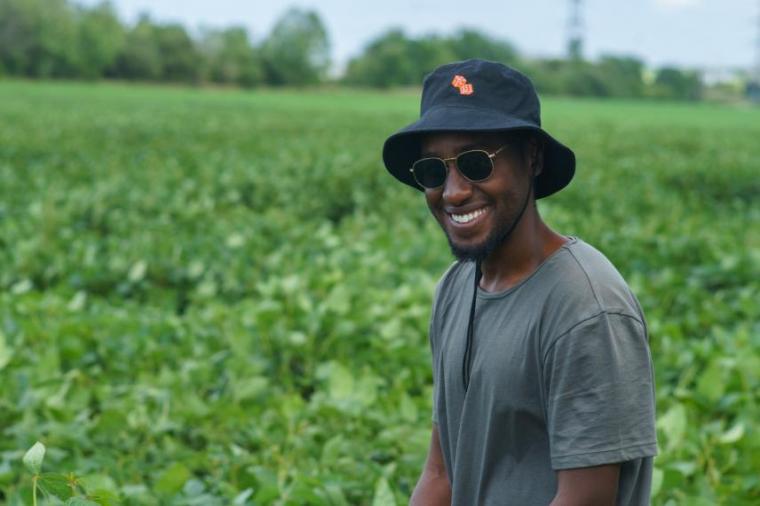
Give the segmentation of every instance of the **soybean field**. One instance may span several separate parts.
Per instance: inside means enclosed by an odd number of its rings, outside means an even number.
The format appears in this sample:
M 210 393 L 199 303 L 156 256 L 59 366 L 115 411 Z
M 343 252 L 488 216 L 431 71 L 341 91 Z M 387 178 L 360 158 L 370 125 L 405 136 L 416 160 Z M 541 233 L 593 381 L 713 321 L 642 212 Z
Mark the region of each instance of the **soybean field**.
M 39 83 L 0 80 L 0 505 L 42 504 L 207 505 L 401 505 L 407 502 L 424 461 L 431 430 L 431 376 L 427 329 L 434 284 L 452 260 L 446 241 L 419 194 L 387 175 L 379 156 L 385 136 L 415 119 L 419 107 L 417 90 L 380 93 L 339 89 L 300 91 L 198 89 L 98 83 Z M 751 505 L 760 497 L 760 211 L 760 109 L 741 106 L 544 98 L 543 113 L 545 127 L 577 152 L 578 170 L 570 187 L 538 204 L 545 221 L 562 234 L 578 236 L 604 252 L 623 274 L 642 304 L 648 323 L 656 377 L 659 454 L 654 463 L 653 505 Z

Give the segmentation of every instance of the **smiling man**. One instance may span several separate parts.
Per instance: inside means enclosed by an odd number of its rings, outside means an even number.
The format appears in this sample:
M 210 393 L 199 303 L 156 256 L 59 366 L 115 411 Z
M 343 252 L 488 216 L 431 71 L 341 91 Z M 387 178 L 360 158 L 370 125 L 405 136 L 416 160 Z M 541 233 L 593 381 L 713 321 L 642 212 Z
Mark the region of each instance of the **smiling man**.
M 578 238 L 555 233 L 541 219 L 535 201 L 559 191 L 569 183 L 575 172 L 575 155 L 541 128 L 538 97 L 528 77 L 504 65 L 480 60 L 468 60 L 438 67 L 424 81 L 420 119 L 386 139 L 382 155 L 389 172 L 402 182 L 423 192 L 429 209 L 442 228 L 457 261 L 445 272 L 436 289 L 430 326 L 434 388 L 433 426 L 428 457 L 411 501 L 414 505 L 648 505 L 653 461 L 657 451 L 654 421 L 654 381 L 645 320 L 638 302 L 617 270 L 599 251 Z

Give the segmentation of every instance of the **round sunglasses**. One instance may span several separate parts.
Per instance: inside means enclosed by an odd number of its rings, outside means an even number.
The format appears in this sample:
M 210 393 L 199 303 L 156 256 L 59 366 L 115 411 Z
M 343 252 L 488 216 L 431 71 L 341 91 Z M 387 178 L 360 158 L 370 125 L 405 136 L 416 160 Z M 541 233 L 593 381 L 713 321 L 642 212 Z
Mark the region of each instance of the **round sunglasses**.
M 435 189 L 443 185 L 448 173 L 448 162 L 455 161 L 457 169 L 464 178 L 473 183 L 483 182 L 492 174 L 494 167 L 493 158 L 508 146 L 504 145 L 492 153 L 482 150 L 470 150 L 459 153 L 456 157 L 443 159 L 434 157 L 428 157 L 416 160 L 410 169 L 416 182 L 425 189 Z

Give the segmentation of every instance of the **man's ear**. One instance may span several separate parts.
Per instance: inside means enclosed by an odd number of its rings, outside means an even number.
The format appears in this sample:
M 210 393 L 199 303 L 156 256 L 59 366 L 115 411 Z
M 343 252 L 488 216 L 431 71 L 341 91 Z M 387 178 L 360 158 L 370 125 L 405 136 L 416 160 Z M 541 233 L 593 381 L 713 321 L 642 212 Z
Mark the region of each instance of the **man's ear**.
M 528 150 L 528 159 L 533 177 L 536 177 L 541 174 L 543 170 L 544 154 L 544 144 L 543 139 L 541 139 L 534 136 L 529 139 L 527 144 Z

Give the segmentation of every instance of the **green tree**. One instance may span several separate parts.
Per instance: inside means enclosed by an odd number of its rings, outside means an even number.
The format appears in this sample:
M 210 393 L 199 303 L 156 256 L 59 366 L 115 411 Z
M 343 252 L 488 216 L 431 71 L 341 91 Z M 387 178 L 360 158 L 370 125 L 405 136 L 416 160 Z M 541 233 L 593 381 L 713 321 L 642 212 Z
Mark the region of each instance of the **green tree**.
M 349 63 L 345 77 L 346 83 L 377 87 L 417 85 L 421 82 L 425 75 L 439 65 L 456 59 L 449 40 L 433 35 L 412 39 L 407 37 L 401 29 L 391 29 L 370 43 L 359 57 L 353 59 Z
M 122 52 L 118 56 L 112 71 L 113 76 L 129 79 L 158 80 L 162 77 L 162 60 L 155 33 L 157 28 L 148 15 L 143 14 L 133 28 L 127 32 Z
M 104 2 L 90 9 L 81 9 L 79 19 L 79 31 L 80 75 L 84 77 L 93 78 L 104 76 L 108 70 L 113 67 L 119 54 L 123 49 L 125 42 L 125 31 L 110 2 Z
M 34 77 L 70 77 L 75 76 L 80 66 L 78 52 L 76 11 L 64 0 L 0 0 L 0 63 L 10 74 Z
M 277 22 L 262 47 L 262 54 L 266 82 L 275 85 L 306 85 L 319 83 L 324 80 L 330 63 L 328 34 L 317 12 L 291 8 Z
M 418 84 L 424 77 L 438 66 L 458 59 L 451 48 L 450 39 L 435 35 L 429 35 L 410 40 L 409 49 L 409 57 L 415 70 L 415 82 L 408 84 Z
M 600 74 L 607 86 L 611 96 L 632 98 L 641 97 L 644 93 L 644 83 L 643 79 L 644 65 L 642 61 L 634 57 L 616 56 L 606 55 L 601 58 L 597 65 Z
M 263 80 L 263 72 L 261 59 L 257 50 L 252 45 L 245 29 L 241 27 L 232 27 L 222 30 L 208 30 L 204 32 L 200 41 L 200 49 L 206 59 L 205 77 L 213 82 L 222 83 L 233 83 L 245 86 L 254 86 Z
M 113 70 L 115 76 L 131 79 L 160 80 L 175 82 L 197 82 L 200 76 L 200 53 L 182 25 L 176 24 L 156 24 L 146 15 L 142 15 L 137 23 L 127 34 L 123 51 L 119 56 Z
M 703 86 L 701 79 L 698 73 L 693 71 L 681 70 L 674 67 L 663 67 L 657 71 L 652 92 L 655 97 L 682 100 L 697 100 L 701 98 Z
M 415 39 L 407 37 L 401 29 L 391 29 L 372 41 L 365 49 L 361 55 L 349 62 L 345 77 L 346 83 L 378 87 L 418 85 L 426 75 L 439 65 L 453 61 L 471 58 L 479 58 L 513 64 L 518 61 L 518 53 L 510 43 L 491 38 L 474 30 L 468 29 L 462 30 L 450 37 L 427 35 Z
M 564 60 L 556 59 L 546 59 L 542 60 L 532 60 L 524 61 L 520 66 L 520 70 L 530 77 L 538 92 L 542 94 L 561 94 L 563 91 L 562 84 L 558 78 L 561 71 L 565 64 Z
M 183 26 L 179 24 L 157 25 L 154 31 L 156 43 L 161 59 L 161 76 L 163 80 L 175 82 L 196 82 L 200 75 L 200 54 L 194 43 Z
M 609 83 L 605 81 L 605 77 L 598 67 L 591 63 L 586 61 L 574 59 L 562 65 L 562 70 L 559 77 L 561 85 L 561 93 L 573 96 L 588 96 L 607 97 L 612 95 Z
M 409 47 L 412 41 L 407 38 L 401 29 L 392 29 L 371 42 L 359 57 L 353 59 L 348 63 L 345 78 L 346 83 L 378 87 L 385 87 L 412 84 L 418 77 L 419 70 L 414 68 L 414 63 L 409 56 Z
M 535 61 L 521 65 L 526 74 L 530 76 L 538 91 L 543 94 L 554 94 L 576 96 L 611 96 L 612 92 L 610 85 L 605 79 L 604 73 L 598 66 L 586 61 L 578 60 L 547 59 Z
M 567 60 L 555 59 L 539 60 L 521 63 L 521 67 L 532 79 L 540 93 L 580 96 L 615 97 L 639 97 L 644 94 L 643 65 L 641 61 L 631 57 L 603 56 L 597 63 L 580 60 Z
M 513 65 L 519 61 L 518 53 L 514 46 L 507 41 L 497 40 L 475 30 L 469 29 L 463 29 L 458 32 L 450 39 L 449 46 L 455 59 L 460 60 L 472 58 L 479 58 L 503 63 Z

